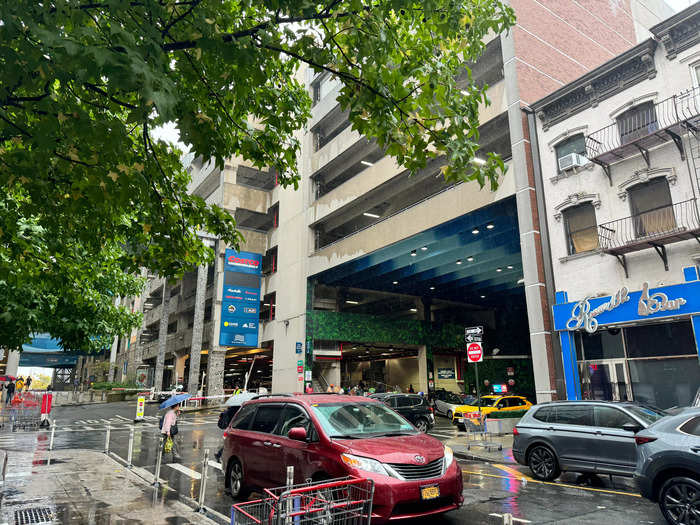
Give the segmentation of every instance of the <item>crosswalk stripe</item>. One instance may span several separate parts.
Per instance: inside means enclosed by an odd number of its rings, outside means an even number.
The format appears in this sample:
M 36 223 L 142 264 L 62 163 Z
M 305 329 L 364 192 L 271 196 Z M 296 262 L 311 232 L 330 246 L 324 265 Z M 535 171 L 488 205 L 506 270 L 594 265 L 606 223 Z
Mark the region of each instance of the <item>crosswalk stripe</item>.
M 209 460 L 208 463 L 209 466 L 223 472 L 222 464 L 211 460 Z
M 131 421 L 131 420 L 127 418 L 120 415 L 116 415 L 113 417 L 126 421 Z
M 178 463 L 170 463 L 166 465 L 192 478 L 197 480 L 201 479 L 201 474 Z

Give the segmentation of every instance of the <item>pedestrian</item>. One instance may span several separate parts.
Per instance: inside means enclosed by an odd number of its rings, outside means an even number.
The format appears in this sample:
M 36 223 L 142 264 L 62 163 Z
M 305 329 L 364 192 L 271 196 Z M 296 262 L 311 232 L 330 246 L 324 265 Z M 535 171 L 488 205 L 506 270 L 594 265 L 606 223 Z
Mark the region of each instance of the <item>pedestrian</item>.
M 24 386 L 24 380 L 22 376 L 21 376 L 16 380 L 15 387 L 15 388 L 17 392 L 21 392 Z
M 312 394 L 313 392 L 313 388 L 310 383 L 306 388 L 306 394 Z
M 6 386 L 6 404 L 10 404 L 11 401 L 15 391 L 16 386 L 14 382 L 13 381 L 9 381 Z
M 76 376 L 74 379 L 73 386 L 74 384 L 74 393 L 77 393 L 79 387 L 80 381 L 78 377 Z
M 412 393 L 411 394 L 415 393 L 414 388 L 412 384 L 409 385 L 408 393 Z
M 172 448 L 171 450 L 173 458 L 177 460 L 181 459 L 180 455 L 179 455 L 176 437 L 178 433 L 177 420 L 180 410 L 179 404 L 176 404 L 170 407 L 162 419 L 161 432 L 164 436 L 163 445 L 165 453 L 166 445 L 169 437 L 172 442 Z
M 28 376 L 26 380 L 26 389 L 29 390 L 30 390 L 31 385 L 32 381 L 32 377 L 30 376 Z
M 334 384 L 329 384 L 329 385 L 326 392 L 329 393 L 333 393 L 334 391 Z

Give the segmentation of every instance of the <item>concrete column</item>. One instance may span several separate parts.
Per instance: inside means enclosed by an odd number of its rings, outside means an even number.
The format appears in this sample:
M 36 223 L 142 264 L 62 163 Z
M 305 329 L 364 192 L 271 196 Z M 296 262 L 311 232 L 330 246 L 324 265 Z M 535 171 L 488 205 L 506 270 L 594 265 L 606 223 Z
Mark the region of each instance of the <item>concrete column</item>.
M 6 374 L 8 375 L 17 376 L 18 367 L 19 367 L 20 356 L 20 352 L 14 350 L 9 352 L 7 359 Z
M 108 374 L 108 382 L 114 382 L 115 366 L 116 358 L 119 341 L 119 336 L 115 337 L 111 347 Z M 119 307 L 121 303 L 121 298 L 117 297 L 115 301 L 115 306 Z
M 416 393 L 421 391 L 427 393 L 428 391 L 428 370 L 427 349 L 427 345 L 421 345 L 418 350 L 418 356 L 417 354 L 418 364 L 418 370 L 419 384 L 414 386 Z
M 157 392 L 162 390 L 163 382 L 164 359 L 167 346 L 167 332 L 169 321 L 169 290 L 167 281 L 163 280 L 163 293 L 161 319 L 160 319 L 158 343 L 158 352 L 156 362 L 154 380 L 154 387 Z
M 206 396 L 217 396 L 223 394 L 223 382 L 225 361 L 226 349 L 220 347 L 218 345 L 209 350 L 207 363 L 206 392 Z
M 206 296 L 207 265 L 200 265 L 197 270 L 196 286 L 195 305 L 192 333 L 192 339 L 190 353 L 190 359 L 188 383 L 188 391 L 193 394 L 199 389 L 199 384 L 200 366 L 204 324 L 204 316 Z M 211 341 L 211 347 L 215 341 Z
M 184 377 L 185 365 L 187 358 L 187 354 L 175 354 L 174 361 L 174 381 L 175 385 L 184 383 Z
M 501 35 L 512 158 L 512 169 L 514 173 L 516 189 L 516 199 L 527 310 L 537 403 L 551 401 L 556 395 L 555 363 L 553 355 L 551 324 L 546 289 L 534 178 L 527 121 L 521 109 L 523 105 L 520 95 L 513 34 Z

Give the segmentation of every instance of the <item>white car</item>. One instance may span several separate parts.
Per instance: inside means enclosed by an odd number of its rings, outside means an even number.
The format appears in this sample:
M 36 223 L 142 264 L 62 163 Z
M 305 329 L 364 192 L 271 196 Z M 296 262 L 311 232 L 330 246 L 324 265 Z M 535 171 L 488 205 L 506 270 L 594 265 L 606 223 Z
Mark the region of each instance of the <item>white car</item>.
M 437 391 L 434 402 L 435 410 L 438 414 L 446 416 L 448 419 L 452 420 L 453 415 L 456 408 L 465 404 L 462 398 L 453 392 Z

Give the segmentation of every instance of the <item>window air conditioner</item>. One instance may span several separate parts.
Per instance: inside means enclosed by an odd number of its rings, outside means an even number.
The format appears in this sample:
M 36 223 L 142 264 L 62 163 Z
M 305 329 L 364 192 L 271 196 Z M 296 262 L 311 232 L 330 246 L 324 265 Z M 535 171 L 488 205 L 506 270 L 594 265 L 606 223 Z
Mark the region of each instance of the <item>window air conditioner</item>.
M 577 153 L 571 153 L 558 159 L 558 163 L 560 171 L 563 171 L 571 169 L 575 167 L 579 167 L 583 166 L 588 163 L 588 159 L 585 157 Z

